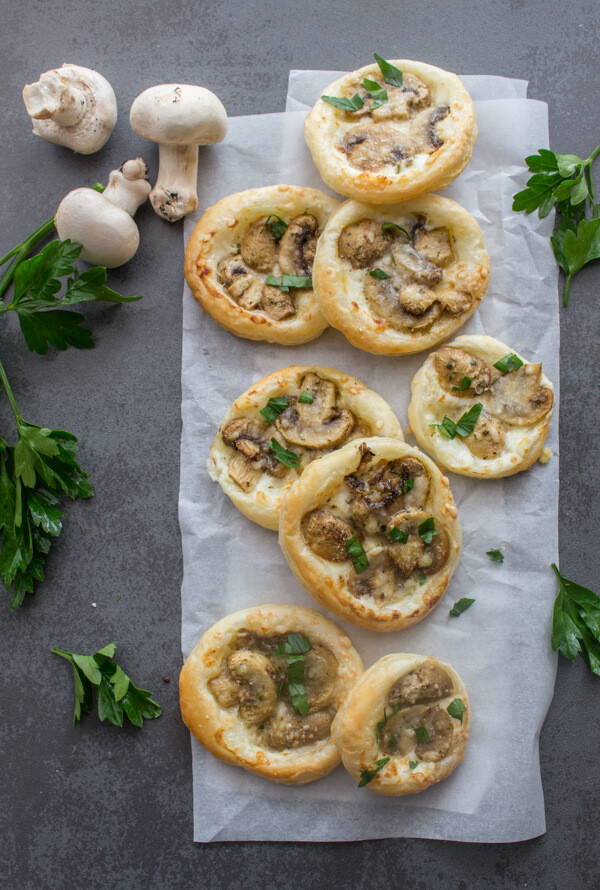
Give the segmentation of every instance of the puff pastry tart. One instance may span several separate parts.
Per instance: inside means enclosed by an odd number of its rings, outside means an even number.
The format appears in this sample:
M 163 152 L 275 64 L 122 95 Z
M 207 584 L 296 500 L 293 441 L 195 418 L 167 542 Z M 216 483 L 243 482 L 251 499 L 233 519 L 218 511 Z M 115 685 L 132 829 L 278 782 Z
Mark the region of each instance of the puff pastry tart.
M 238 336 L 290 345 L 307 342 L 319 336 L 327 325 L 318 305 L 312 286 L 312 266 L 318 238 L 327 219 L 338 202 L 316 189 L 283 185 L 279 185 L 245 191 L 225 198 L 206 211 L 191 234 L 186 251 L 184 268 L 186 278 L 194 296 L 215 321 Z
M 326 776 L 340 761 L 340 756 L 330 734 L 332 720 L 349 690 L 363 671 L 361 659 L 347 636 L 330 620 L 312 609 L 281 605 L 263 605 L 226 616 L 206 632 L 186 661 L 180 676 L 180 703 L 184 722 L 200 743 L 219 759 L 279 783 L 298 785 Z
M 465 755 L 470 727 L 470 710 L 467 689 L 454 669 L 435 658 L 412 654 L 390 654 L 381 659 L 361 676 L 334 720 L 332 731 L 333 737 L 341 752 L 344 766 L 363 787 L 380 794 L 394 796 L 416 793 L 445 778 L 461 763 Z
M 461 549 L 461 529 L 449 484 L 432 461 L 419 451 L 394 438 L 371 438 L 357 440 L 313 462 L 287 494 L 281 509 L 279 542 L 291 568 L 298 579 L 318 603 L 355 625 L 378 631 L 393 631 L 413 624 L 423 619 L 440 600 L 459 561 Z
M 236 400 L 227 413 L 214 439 L 207 464 L 209 474 L 222 488 L 244 515 L 266 528 L 278 529 L 280 507 L 283 497 L 311 461 L 354 439 L 377 435 L 403 438 L 400 425 L 388 403 L 352 376 L 330 368 L 293 365 L 262 378 Z
M 313 275 L 321 307 L 329 323 L 342 332 L 353 345 L 373 353 L 391 354 L 412 353 L 431 347 L 452 334 L 471 316 L 485 294 L 488 285 L 490 265 L 480 228 L 473 216 L 452 200 L 434 195 L 427 196 L 384 208 L 352 201 L 345 202 L 331 216 L 320 239 L 315 260 Z
M 553 414 L 554 392 L 552 384 L 542 372 L 542 364 L 531 364 L 505 344 L 488 336 L 464 335 L 431 354 L 412 380 L 412 399 L 408 411 L 411 429 L 420 445 L 445 468 L 459 474 L 487 479 L 507 476 L 527 469 L 541 456 Z
M 377 64 L 368 65 L 344 76 L 330 85 L 308 115 L 305 124 L 305 137 L 314 162 L 325 182 L 339 193 L 356 199 L 379 203 L 392 203 L 447 186 L 462 172 L 470 160 L 477 135 L 477 128 L 472 98 L 456 75 L 427 64 L 405 60 L 396 60 L 390 63 L 383 63 L 383 72 Z

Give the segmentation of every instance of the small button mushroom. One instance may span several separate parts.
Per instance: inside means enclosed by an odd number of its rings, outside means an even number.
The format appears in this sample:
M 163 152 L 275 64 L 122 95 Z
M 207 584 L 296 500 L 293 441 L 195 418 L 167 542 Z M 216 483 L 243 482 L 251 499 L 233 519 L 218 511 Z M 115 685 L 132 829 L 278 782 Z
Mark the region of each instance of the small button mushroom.
M 506 440 L 506 431 L 502 423 L 497 419 L 482 411 L 479 416 L 472 432 L 463 440 L 471 452 L 477 457 L 484 460 L 490 460 L 499 457 L 503 450 Z
M 60 240 L 70 239 L 83 245 L 80 259 L 92 264 L 113 268 L 124 264 L 134 256 L 139 244 L 139 231 L 132 217 L 140 205 L 147 199 L 150 192 L 150 185 L 147 180 L 148 168 L 142 157 L 126 161 L 119 169 L 110 172 L 108 184 L 102 194 L 91 188 L 79 188 L 67 194 L 58 207 L 54 220 Z
M 425 663 L 397 679 L 388 692 L 387 703 L 391 706 L 405 706 L 432 702 L 451 695 L 454 688 L 452 679 L 442 668 L 435 664 Z
M 349 261 L 353 268 L 366 268 L 372 265 L 387 252 L 393 241 L 393 230 L 387 229 L 383 231 L 381 222 L 371 219 L 363 219 L 346 227 L 339 236 L 338 243 L 338 251 L 340 256 Z
M 304 717 L 286 709 L 282 714 L 278 714 L 270 723 L 265 726 L 263 740 L 266 745 L 276 750 L 282 750 L 301 747 L 329 737 L 332 720 L 332 715 L 325 711 L 319 711 Z
M 487 362 L 460 348 L 451 346 L 443 346 L 435 352 L 435 366 L 441 387 L 458 395 L 469 396 L 478 395 L 490 388 L 495 379 L 499 376 Z M 467 377 L 470 381 L 469 387 L 463 390 L 460 389 L 461 383 Z
M 350 558 L 345 546 L 346 542 L 357 534 L 351 525 L 325 508 L 318 508 L 305 515 L 302 520 L 301 527 L 303 538 L 308 547 L 318 556 L 324 559 L 336 562 L 344 561 Z
M 275 421 L 275 426 L 289 443 L 310 448 L 321 448 L 332 447 L 346 438 L 354 427 L 354 416 L 348 409 L 337 409 L 337 390 L 332 382 L 324 380 L 309 372 L 300 382 L 300 390 L 308 393 L 313 396 L 313 403 L 302 403 L 292 399 L 287 400 L 289 406 Z
M 373 123 L 369 122 L 353 128 L 346 133 L 340 145 L 340 149 L 346 154 L 351 165 L 363 171 L 375 171 L 386 165 L 398 165 L 403 161 L 413 156 L 416 148 L 414 141 L 406 134 L 397 130 L 383 123 Z
M 272 714 L 277 698 L 277 686 L 275 680 L 275 671 L 268 657 L 258 652 L 243 650 L 234 651 L 228 658 L 227 662 L 230 673 L 239 685 L 240 716 L 249 725 L 260 725 L 267 721 Z
M 195 211 L 198 201 L 197 191 L 198 146 L 217 143 L 223 140 L 227 131 L 227 115 L 224 107 L 215 94 L 200 86 L 181 84 L 164 84 L 148 88 L 135 99 L 130 109 L 130 123 L 137 135 L 159 144 L 159 168 L 158 177 L 150 196 L 155 213 L 172 223 Z
M 48 142 L 70 148 L 81 154 L 90 154 L 99 150 L 110 137 L 117 119 L 117 104 L 114 92 L 109 82 L 95 70 L 65 63 L 61 68 L 51 70 L 42 74 L 37 82 L 24 86 L 23 97 L 26 109 L 33 122 L 33 132 Z
M 312 214 L 305 213 L 291 220 L 281 239 L 279 247 L 279 264 L 281 272 L 286 274 L 311 277 L 317 243 L 318 221 Z

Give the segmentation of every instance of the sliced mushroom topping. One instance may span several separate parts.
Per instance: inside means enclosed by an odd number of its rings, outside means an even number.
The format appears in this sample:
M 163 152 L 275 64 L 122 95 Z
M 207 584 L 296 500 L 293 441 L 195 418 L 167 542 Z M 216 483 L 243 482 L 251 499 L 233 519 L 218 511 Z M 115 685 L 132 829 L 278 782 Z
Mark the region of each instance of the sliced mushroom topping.
M 404 511 L 393 516 L 388 525 L 388 534 L 391 529 L 396 529 L 409 535 L 406 543 L 394 543 L 389 548 L 390 556 L 401 575 L 406 578 L 417 570 L 427 575 L 434 574 L 441 570 L 448 558 L 449 544 L 447 533 L 437 520 L 435 524 L 437 533 L 430 543 L 425 543 L 421 537 L 418 530 L 420 525 L 430 518 L 430 514 L 418 509 Z
M 436 291 L 436 296 L 444 310 L 451 315 L 458 315 L 471 309 L 473 302 L 473 298 L 471 293 L 459 287 L 449 287 L 440 289 Z
M 232 455 L 228 465 L 228 475 L 241 489 L 247 493 L 251 491 L 256 485 L 263 471 L 261 467 L 251 462 L 243 453 Z
M 488 363 L 466 351 L 457 347 L 443 346 L 435 352 L 435 365 L 441 385 L 446 390 L 456 392 L 452 387 L 457 387 L 460 395 L 469 396 L 478 395 L 489 389 L 498 375 Z M 469 388 L 461 391 L 460 386 L 465 377 L 469 378 L 471 382 Z
M 338 662 L 331 650 L 319 643 L 312 642 L 310 650 L 306 654 L 304 670 L 304 680 L 306 695 L 311 712 L 322 710 L 330 704 L 334 691 L 336 678 L 338 673 Z
M 315 400 L 311 403 L 302 403 L 294 398 L 288 398 L 288 408 L 275 420 L 275 426 L 289 443 L 310 448 L 322 448 L 331 447 L 343 441 L 350 433 L 354 425 L 354 417 L 351 411 L 337 408 L 337 390 L 334 384 L 310 372 L 300 381 L 299 390 L 308 392 Z
M 325 711 L 319 711 L 304 717 L 294 713 L 290 709 L 274 717 L 270 723 L 265 726 L 263 740 L 266 745 L 276 750 L 281 750 L 300 747 L 328 737 L 330 733 L 332 715 Z
M 274 650 L 287 641 L 289 634 L 271 634 L 264 636 L 251 632 L 246 629 L 241 629 L 235 640 L 235 649 L 257 650 L 271 657 Z
M 277 257 L 278 244 L 270 226 L 266 223 L 265 219 L 252 224 L 246 231 L 242 239 L 240 252 L 243 259 L 247 265 L 259 272 L 266 273 L 271 271 Z
M 318 221 L 312 214 L 305 213 L 291 220 L 281 239 L 279 249 L 279 265 L 281 272 L 286 274 L 311 277 L 313 264 L 317 245 Z
M 434 292 L 424 285 L 411 284 L 409 272 L 395 267 L 386 268 L 383 270 L 389 273 L 390 279 L 381 279 L 368 276 L 365 287 L 365 293 L 367 301 L 374 312 L 384 317 L 391 327 L 403 331 L 423 330 L 431 326 L 441 313 L 441 307 Z
M 209 681 L 208 685 L 219 705 L 224 708 L 231 708 L 239 703 L 239 693 L 240 689 L 239 685 L 232 677 L 228 670 L 223 670 L 219 676 Z
M 272 319 L 276 321 L 280 321 L 295 315 L 297 311 L 292 298 L 289 292 L 283 292 L 280 288 L 265 284 L 262 289 L 262 307 L 267 315 Z
M 410 284 L 401 291 L 399 301 L 403 310 L 421 320 L 437 303 L 437 294 L 425 285 L 417 284 Z
M 414 141 L 405 133 L 399 131 L 384 123 L 372 123 L 368 122 L 349 130 L 345 135 L 340 146 L 341 151 L 345 153 L 353 166 L 364 171 L 375 171 L 386 165 L 397 165 L 413 156 L 416 147 Z
M 381 731 L 381 738 L 380 747 L 388 755 L 406 756 L 413 752 L 417 743 L 414 729 L 422 724 L 423 708 L 414 707 L 405 710 L 401 710 L 389 718 Z
M 393 241 L 393 230 L 383 230 L 381 222 L 371 219 L 363 219 L 346 227 L 342 232 L 338 241 L 338 247 L 339 255 L 350 262 L 353 268 L 366 268 L 372 265 L 387 252 Z
M 395 265 L 399 267 L 410 275 L 411 279 L 419 284 L 426 284 L 432 286 L 438 283 L 441 279 L 443 274 L 441 268 L 428 260 L 427 258 L 410 245 L 405 243 L 401 243 L 394 246 L 392 250 L 392 258 Z
M 223 261 L 219 264 L 218 271 L 229 294 L 243 308 L 250 310 L 259 308 L 262 298 L 263 282 L 246 265 L 241 255 L 237 255 L 232 258 Z
M 437 228 L 430 230 L 420 228 L 415 232 L 414 241 L 414 246 L 417 252 L 431 263 L 439 267 L 444 268 L 454 261 L 454 255 L 452 250 L 449 231 L 445 228 Z
M 472 432 L 463 440 L 471 452 L 480 459 L 489 460 L 499 457 L 503 451 L 506 440 L 506 431 L 502 423 L 497 419 L 482 411 Z
M 444 140 L 439 134 L 436 129 L 436 125 L 440 122 L 445 119 L 449 112 L 449 107 L 445 106 L 432 109 L 427 109 L 420 112 L 416 115 L 411 122 L 410 135 L 414 143 L 418 150 L 430 153 L 436 150 L 444 144 Z
M 358 575 L 352 569 L 347 581 L 350 593 L 357 598 L 371 596 L 378 605 L 384 605 L 389 602 L 395 601 L 398 597 L 398 582 L 394 566 L 387 553 L 385 548 L 379 548 L 368 551 L 369 567 Z
M 350 503 L 350 514 L 355 524 L 371 535 L 380 531 L 380 526 L 386 522 L 388 517 L 401 508 L 422 507 L 425 503 L 430 487 L 430 479 L 428 471 L 419 461 L 411 457 L 404 457 L 391 462 L 381 461 L 371 467 L 361 465 L 355 473 L 348 476 L 345 481 L 355 494 Z M 412 480 L 412 488 L 408 481 Z
M 303 517 L 301 524 L 302 534 L 305 542 L 316 555 L 327 560 L 338 562 L 350 559 L 345 547 L 345 542 L 357 534 L 351 525 L 324 508 L 320 508 L 310 512 Z
M 277 699 L 277 686 L 275 680 L 275 671 L 269 659 L 264 655 L 258 652 L 243 650 L 234 651 L 228 658 L 227 662 L 230 673 L 239 685 L 240 716 L 248 725 L 260 725 L 267 721 L 271 715 Z
M 400 677 L 390 688 L 387 698 L 387 703 L 391 706 L 407 706 L 432 702 L 448 696 L 452 694 L 454 687 L 452 679 L 442 668 L 435 664 L 425 663 L 414 670 Z
M 527 426 L 538 422 L 546 415 L 553 405 L 553 393 L 548 387 L 540 384 L 541 372 L 541 364 L 525 364 L 519 368 L 506 374 L 501 374 L 485 397 L 484 406 L 491 413 L 498 416 L 508 423 L 521 426 Z
M 249 460 L 256 461 L 257 465 L 268 471 L 272 476 L 279 477 L 284 476 L 288 468 L 278 461 L 269 447 L 270 438 L 269 429 L 262 419 L 247 417 L 233 419 L 222 431 L 222 437 L 225 444 L 236 449 Z M 242 467 L 236 467 L 233 472 L 243 476 Z
M 447 712 L 435 704 L 424 712 L 420 725 L 426 729 L 429 738 L 429 742 L 419 742 L 415 748 L 415 752 L 418 758 L 426 762 L 438 762 L 448 754 L 452 743 L 454 732 L 452 721 Z
M 403 81 L 401 90 L 409 94 L 408 100 L 411 106 L 416 109 L 421 108 L 430 103 L 430 91 L 426 84 L 414 75 L 405 73 L 403 75 Z
M 388 93 L 388 101 L 374 109 L 369 108 L 373 120 L 380 121 L 393 119 L 398 120 L 405 120 L 409 117 L 412 106 L 411 101 L 415 95 L 398 88 L 394 88 L 386 84 L 385 87 Z

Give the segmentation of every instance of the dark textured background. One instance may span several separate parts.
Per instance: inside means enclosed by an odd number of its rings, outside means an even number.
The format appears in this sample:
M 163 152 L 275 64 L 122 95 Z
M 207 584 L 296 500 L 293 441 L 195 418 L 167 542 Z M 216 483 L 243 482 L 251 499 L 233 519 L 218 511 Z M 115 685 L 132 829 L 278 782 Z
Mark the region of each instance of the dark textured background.
M 47 563 L 46 580 L 18 613 L 2 606 L 1 711 L 4 790 L 0 819 L 3 883 L 14 890 L 223 888 L 396 887 L 454 890 L 527 888 L 597 890 L 599 883 L 599 789 L 600 686 L 580 664 L 559 663 L 556 693 L 540 742 L 548 827 L 545 837 L 515 845 L 464 845 L 431 841 L 394 840 L 341 844 L 193 844 L 190 739 L 178 716 L 181 557 L 177 510 L 179 472 L 182 227 L 165 225 L 147 204 L 137 216 L 143 239 L 135 259 L 108 279 L 117 290 L 146 295 L 139 304 L 86 310 L 96 336 L 96 350 L 30 355 L 11 317 L 1 323 L 0 352 L 22 414 L 33 423 L 72 430 L 80 437 L 80 460 L 96 488 L 95 498 L 67 506 L 65 528 Z M 45 219 L 69 189 L 103 179 L 126 158 L 142 152 L 156 172 L 156 150 L 130 131 L 127 112 L 134 97 L 147 86 L 164 81 L 198 82 L 217 92 L 231 115 L 283 111 L 289 68 L 351 69 L 367 62 L 374 49 L 384 56 L 421 59 L 460 73 L 493 73 L 530 79 L 530 96 L 549 102 L 552 148 L 587 156 L 600 138 L 599 15 L 597 2 L 518 0 L 403 3 L 394 0 L 255 3 L 146 0 L 142 2 L 1 0 L 0 59 L 2 117 L 0 256 Z M 572 305 L 562 316 L 561 568 L 566 576 L 599 588 L 597 441 L 600 406 L 596 390 L 600 313 L 596 305 L 600 268 L 584 271 L 572 289 Z M 21 98 L 22 86 L 65 61 L 97 68 L 116 88 L 120 117 L 110 143 L 98 154 L 82 158 L 33 137 Z M 71 728 L 72 682 L 68 666 L 48 652 L 52 645 L 87 653 L 115 639 L 124 668 L 164 704 L 164 717 L 139 730 L 113 728 L 90 716 L 76 732 Z M 11 413 L 4 398 L 0 399 L 0 430 L 13 442 Z

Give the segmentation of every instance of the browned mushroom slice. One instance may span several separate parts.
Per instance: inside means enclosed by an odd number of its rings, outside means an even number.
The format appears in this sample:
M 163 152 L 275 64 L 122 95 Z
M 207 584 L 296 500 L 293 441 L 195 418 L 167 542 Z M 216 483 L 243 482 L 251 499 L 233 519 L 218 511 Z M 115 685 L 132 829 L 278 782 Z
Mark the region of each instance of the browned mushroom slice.
M 432 286 L 438 283 L 441 279 L 443 273 L 440 267 L 431 262 L 409 244 L 402 243 L 395 246 L 392 251 L 392 257 L 394 264 L 409 274 L 411 280 L 419 284 L 424 284 Z
M 506 431 L 502 423 L 497 419 L 482 411 L 472 432 L 463 440 L 471 452 L 477 457 L 484 460 L 490 460 L 499 457 L 503 450 L 506 440 Z
M 435 664 L 426 663 L 397 679 L 390 689 L 387 698 L 387 702 L 391 707 L 412 705 L 432 702 L 448 696 L 452 694 L 454 687 L 452 679 L 442 668 Z
M 309 373 L 299 382 L 299 389 L 313 396 L 313 403 L 304 403 L 292 398 L 288 399 L 288 408 L 275 420 L 275 426 L 289 443 L 310 448 L 321 448 L 332 447 L 346 438 L 354 426 L 354 416 L 348 409 L 337 409 L 337 389 L 333 383 L 322 379 L 313 373 Z
M 318 508 L 305 515 L 302 520 L 301 525 L 302 534 L 305 542 L 316 555 L 324 559 L 337 562 L 349 559 L 345 543 L 356 534 L 351 525 L 324 508 Z
M 426 729 L 429 741 L 418 743 L 415 749 L 415 753 L 420 760 L 427 762 L 437 762 L 443 759 L 448 753 L 452 743 L 454 732 L 452 721 L 447 712 L 435 704 L 425 711 L 419 725 Z
M 318 220 L 311 214 L 305 213 L 291 220 L 281 239 L 279 249 L 279 266 L 282 273 L 301 276 L 311 277 L 313 263 L 317 246 Z
M 412 707 L 390 715 L 384 726 L 380 729 L 380 747 L 386 754 L 404 756 L 408 755 L 413 752 L 417 743 L 415 728 L 422 724 L 423 709 L 418 707 Z
M 460 395 L 471 396 L 482 393 L 490 387 L 499 374 L 486 362 L 461 348 L 450 346 L 443 346 L 435 352 L 435 366 L 441 386 L 445 389 Z M 469 378 L 470 384 L 468 388 L 460 390 L 461 383 L 465 377 Z M 458 388 L 458 392 L 453 387 Z
M 548 387 L 540 384 L 541 372 L 541 364 L 525 364 L 516 370 L 499 376 L 489 392 L 485 394 L 484 407 L 490 412 L 508 423 L 521 426 L 527 426 L 538 422 L 546 415 L 553 405 L 553 393 Z
M 406 543 L 399 542 L 389 545 L 388 550 L 390 556 L 401 575 L 406 578 L 417 570 L 427 575 L 434 574 L 441 570 L 448 558 L 449 550 L 449 542 L 447 533 L 439 521 L 435 522 L 436 533 L 433 537 L 431 543 L 425 543 L 419 533 L 419 527 L 430 518 L 430 514 L 418 509 L 411 509 L 399 513 L 392 517 L 388 524 L 387 530 L 389 535 L 392 528 L 409 535 Z
M 322 710 L 328 706 L 332 698 L 338 671 L 338 662 L 331 650 L 319 643 L 312 643 L 311 648 L 306 654 L 304 669 L 304 682 L 307 701 L 311 712 Z
M 470 310 L 473 304 L 473 298 L 471 293 L 459 287 L 449 287 L 440 289 L 436 291 L 436 296 L 444 310 L 449 314 L 454 316 Z
M 248 493 L 255 487 L 263 471 L 261 467 L 253 463 L 241 453 L 232 456 L 228 465 L 228 475 L 244 492 Z
M 251 632 L 244 628 L 236 636 L 234 645 L 236 649 L 256 650 L 270 656 L 276 648 L 286 642 L 288 638 L 288 634 L 271 634 L 264 636 Z
M 406 134 L 384 123 L 365 123 L 348 131 L 343 138 L 340 148 L 348 157 L 349 161 L 354 167 L 366 171 L 375 171 L 386 165 L 397 165 L 412 157 L 415 151 L 415 145 L 412 139 Z
M 277 241 L 273 234 L 271 227 L 267 224 L 266 219 L 253 223 L 246 231 L 241 241 L 240 254 L 247 265 L 259 272 L 266 273 L 271 271 L 277 256 Z
M 269 447 L 270 437 L 267 425 L 261 419 L 249 417 L 235 418 L 222 431 L 222 437 L 225 444 L 238 450 L 243 456 L 249 460 L 255 461 L 272 475 L 278 477 L 283 476 L 288 468 L 277 460 Z
M 411 283 L 411 274 L 405 269 L 381 265 L 389 275 L 389 279 L 384 279 L 368 276 L 365 285 L 365 296 L 372 311 L 386 320 L 392 328 L 402 331 L 423 330 L 431 326 L 441 314 L 442 310 L 435 292 L 425 285 Z
M 389 515 L 398 511 L 399 508 L 422 507 L 426 500 L 430 486 L 429 473 L 419 461 L 409 456 L 389 462 L 380 460 L 374 467 L 360 467 L 355 473 L 348 476 L 345 481 L 355 494 L 350 503 L 350 514 L 354 523 L 368 533 L 373 534 L 380 531 L 380 526 L 386 522 Z
M 250 310 L 261 307 L 263 282 L 246 265 L 241 255 L 237 255 L 232 258 L 221 262 L 218 269 L 226 289 L 230 296 L 243 308 Z
M 229 708 L 239 704 L 239 694 L 240 688 L 238 684 L 232 677 L 228 669 L 224 669 L 219 676 L 209 681 L 208 686 L 220 706 L 224 708 Z
M 293 316 L 296 314 L 296 309 L 292 298 L 289 292 L 284 292 L 280 288 L 270 285 L 264 284 L 262 291 L 262 307 L 267 315 L 272 319 L 276 321 L 280 321 Z
M 426 84 L 414 75 L 405 73 L 403 76 L 403 81 L 401 89 L 408 94 L 408 100 L 410 105 L 415 109 L 423 107 L 429 104 L 430 100 L 430 91 Z
M 452 250 L 449 231 L 445 228 L 437 228 L 429 230 L 422 228 L 418 228 L 415 233 L 413 245 L 418 253 L 431 263 L 439 267 L 444 268 L 454 261 L 454 255 Z
M 275 670 L 268 657 L 258 652 L 243 650 L 237 650 L 228 657 L 227 662 L 230 673 L 239 685 L 240 717 L 249 725 L 259 725 L 268 720 L 272 713 L 277 699 L 277 686 L 275 680 Z
M 413 95 L 399 88 L 394 88 L 386 84 L 385 88 L 388 94 L 388 101 L 381 105 L 375 108 L 369 108 L 373 120 L 380 121 L 395 119 L 396 120 L 405 120 L 409 117 Z
M 379 605 L 395 601 L 398 597 L 399 586 L 393 563 L 383 548 L 376 552 L 371 551 L 367 554 L 370 566 L 358 575 L 352 568 L 347 580 L 348 588 L 352 595 L 358 598 L 369 596 Z
M 276 750 L 281 750 L 301 747 L 329 737 L 332 719 L 332 715 L 325 711 L 319 711 L 304 717 L 294 713 L 289 709 L 276 716 L 265 726 L 263 740 L 266 745 Z
M 349 261 L 353 268 L 367 268 L 386 253 L 393 241 L 393 230 L 388 229 L 384 231 L 380 222 L 370 219 L 363 219 L 346 227 L 339 236 L 338 243 L 338 250 L 341 257 Z
M 444 140 L 439 134 L 436 127 L 440 122 L 446 118 L 449 112 L 449 107 L 445 106 L 421 111 L 411 121 L 410 135 L 418 150 L 430 153 L 438 149 L 444 144 Z

